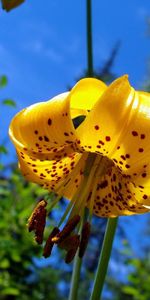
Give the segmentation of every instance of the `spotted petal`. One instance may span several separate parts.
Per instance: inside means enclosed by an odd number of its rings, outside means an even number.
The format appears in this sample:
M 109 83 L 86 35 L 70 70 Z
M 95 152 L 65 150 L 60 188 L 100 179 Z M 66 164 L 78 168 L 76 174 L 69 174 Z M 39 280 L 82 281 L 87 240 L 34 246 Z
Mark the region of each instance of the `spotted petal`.
M 25 148 L 29 154 L 32 154 L 38 158 L 40 158 L 41 153 L 49 154 L 55 152 L 55 148 L 58 151 L 63 149 L 64 145 L 73 144 L 76 139 L 75 131 L 70 115 L 70 105 L 68 97 L 67 98 L 68 93 L 64 93 L 54 98 L 50 101 L 38 103 L 27 108 L 16 115 L 12 121 L 9 132 L 12 139 L 18 149 L 22 150 Z
M 140 184 L 141 181 L 147 181 L 147 175 L 150 174 L 149 170 L 150 168 L 149 164 L 150 146 L 149 142 L 150 138 L 150 96 L 148 93 L 140 92 L 136 92 L 135 95 L 134 100 L 132 104 L 132 109 L 129 116 L 128 120 L 128 124 L 117 143 L 115 151 L 112 155 L 112 159 L 114 159 L 118 165 L 125 173 L 130 175 L 134 182 Z
M 106 85 L 100 81 L 95 79 L 83 79 L 74 87 L 70 93 L 69 92 L 61 94 L 46 102 L 43 102 L 32 105 L 19 113 L 14 117 L 11 123 L 9 131 L 10 136 L 17 148 L 22 152 L 26 151 L 29 155 L 40 159 L 44 159 L 48 158 L 51 159 L 54 157 L 53 153 L 61 151 L 69 145 L 72 145 L 76 142 L 77 138 L 74 126 L 71 119 L 82 114 L 87 114 L 87 112 L 100 96 L 106 88 Z
M 119 169 L 114 166 L 107 173 L 97 180 L 96 185 L 96 190 L 94 202 L 94 208 L 93 210 L 96 215 L 106 217 L 115 217 L 121 215 L 126 215 L 141 214 L 150 210 L 143 206 L 144 195 L 143 190 L 139 188 L 135 188 L 135 186 L 130 182 L 129 178 L 122 174 Z M 147 205 L 150 205 L 150 198 L 146 197 L 145 200 L 147 200 Z M 90 198 L 92 195 L 92 185 L 91 187 Z
M 78 129 L 77 132 L 80 138 L 81 145 L 85 150 L 89 149 L 89 151 L 98 153 L 106 155 L 110 157 L 113 150 L 115 149 L 121 134 L 124 129 L 127 126 L 128 118 L 130 112 L 133 99 L 134 92 L 130 85 L 128 81 L 127 76 L 123 76 L 111 84 L 102 95 L 95 104 L 92 109 L 88 116 Z
M 31 158 L 27 155 L 18 153 L 19 162 L 19 166 L 23 175 L 25 176 L 27 180 L 38 184 L 51 191 L 52 190 L 58 194 L 66 196 L 68 199 L 72 199 L 73 196 L 78 188 L 83 177 L 83 172 L 87 156 L 87 154 L 72 153 L 60 159 L 50 160 L 40 160 L 35 158 Z

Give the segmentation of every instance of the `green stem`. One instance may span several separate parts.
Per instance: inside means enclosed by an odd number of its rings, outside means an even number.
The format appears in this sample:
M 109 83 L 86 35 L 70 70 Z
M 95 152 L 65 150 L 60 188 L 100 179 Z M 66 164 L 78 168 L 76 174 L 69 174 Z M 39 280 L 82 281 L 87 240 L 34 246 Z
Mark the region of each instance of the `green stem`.
M 80 272 L 82 263 L 82 259 L 79 256 L 77 251 L 75 258 L 74 263 L 72 276 L 71 283 L 70 291 L 68 300 L 77 300 L 78 289 L 80 276 Z M 81 220 L 79 230 L 79 234 L 81 233 L 84 222 L 87 220 L 88 216 L 87 210 L 85 208 L 84 213 L 84 214 Z
M 87 76 L 89 77 L 93 77 L 93 58 L 92 39 L 92 17 L 91 0 L 86 0 L 86 19 L 87 29 L 86 27 L 87 35 Z M 79 283 L 80 273 L 82 261 L 81 257 L 80 259 L 77 252 L 74 262 L 73 272 L 72 275 L 71 284 L 69 296 L 68 300 L 77 300 L 78 287 Z M 85 215 L 83 219 L 83 221 L 85 221 L 87 217 L 86 212 L 85 210 Z M 81 221 L 81 229 L 83 224 Z
M 87 76 L 89 77 L 93 77 L 93 57 L 92 40 L 92 15 L 91 0 L 86 0 L 86 8 L 87 12 L 86 16 L 87 20 Z
M 100 256 L 97 270 L 93 287 L 93 290 L 91 295 L 90 300 L 97 300 L 101 299 L 101 295 L 103 287 L 109 261 L 110 256 L 111 254 L 112 246 L 116 229 L 117 225 L 118 218 L 109 218 L 107 224 L 106 230 L 102 247 L 101 254 Z
M 74 263 L 72 276 L 71 283 L 70 291 L 68 300 L 76 300 L 77 298 L 78 288 L 80 275 L 80 271 L 82 262 L 82 260 L 80 257 L 79 259 L 78 252 L 75 257 Z

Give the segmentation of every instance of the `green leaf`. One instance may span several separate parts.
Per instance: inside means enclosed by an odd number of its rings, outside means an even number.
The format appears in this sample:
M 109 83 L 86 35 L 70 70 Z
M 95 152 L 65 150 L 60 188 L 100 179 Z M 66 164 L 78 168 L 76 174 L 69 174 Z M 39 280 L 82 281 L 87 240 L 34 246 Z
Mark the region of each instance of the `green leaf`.
M 7 154 L 8 152 L 5 146 L 1 145 L 0 146 L 0 153 Z
M 0 77 L 0 88 L 2 88 L 6 86 L 8 82 L 8 80 L 6 76 L 4 75 Z
M 13 287 L 11 287 L 3 289 L 2 294 L 3 295 L 11 295 L 16 296 L 20 294 L 19 290 L 18 289 Z
M 123 287 L 124 294 L 125 293 L 130 295 L 137 296 L 139 294 L 136 288 L 130 286 L 127 286 Z
M 4 168 L 4 166 L 1 162 L 0 164 L 0 170 L 1 172 Z
M 9 99 L 4 99 L 2 102 L 2 104 L 13 107 L 16 107 L 16 104 L 14 100 L 7 98 Z
M 4 258 L 0 263 L 0 268 L 5 269 L 7 269 L 10 265 L 10 264 L 9 260 Z

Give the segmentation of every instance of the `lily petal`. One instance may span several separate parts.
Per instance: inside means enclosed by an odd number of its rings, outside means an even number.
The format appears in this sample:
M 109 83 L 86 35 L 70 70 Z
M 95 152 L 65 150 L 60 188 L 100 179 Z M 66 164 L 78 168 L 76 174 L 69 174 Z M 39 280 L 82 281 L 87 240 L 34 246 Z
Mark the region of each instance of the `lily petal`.
M 93 107 L 91 111 L 87 117 L 77 130 L 78 135 L 82 146 L 85 151 L 88 149 L 88 151 L 99 153 L 110 157 L 112 152 L 115 148 L 119 138 L 127 124 L 128 120 L 128 116 L 132 106 L 134 91 L 131 87 L 129 83 L 126 75 L 114 81 L 105 91 Z
M 135 193 L 135 189 L 133 185 L 129 181 L 128 177 L 123 176 L 119 170 L 114 166 L 111 170 L 97 181 L 97 187 L 96 191 L 94 204 L 93 211 L 97 216 L 110 217 L 115 217 L 121 215 L 128 215 L 139 214 L 147 212 L 149 210 L 145 207 L 143 207 L 143 203 L 141 201 L 141 197 L 139 198 Z M 92 191 L 92 185 L 91 187 L 91 193 Z M 139 193 L 139 189 L 137 192 Z M 90 196 L 89 199 L 90 202 Z
M 26 154 L 22 154 L 18 153 L 19 162 L 19 166 L 23 175 L 25 176 L 27 180 L 41 185 L 48 190 L 52 190 L 58 194 L 66 196 L 68 199 L 72 199 L 73 196 L 79 185 L 81 180 L 82 180 L 84 167 L 87 156 L 87 154 L 72 153 L 60 159 L 54 160 L 41 160 L 30 157 Z
M 24 147 L 29 155 L 34 154 L 35 157 L 39 158 L 41 154 L 38 153 L 50 154 L 55 153 L 55 149 L 59 152 L 65 146 L 75 143 L 76 137 L 75 130 L 71 119 L 70 112 L 70 103 L 68 97 L 68 93 L 64 93 L 57 96 L 51 100 L 46 102 L 42 102 L 37 104 L 32 105 L 19 113 L 14 117 L 11 123 L 9 132 L 10 136 L 14 143 L 17 149 L 24 150 Z
M 96 102 L 101 96 L 107 88 L 107 87 L 102 81 L 92 78 L 85 78 L 83 79 L 82 79 L 74 86 L 69 95 L 70 99 L 70 106 L 72 113 L 72 117 L 78 116 L 81 115 L 87 115 L 88 111 L 90 111 Z
M 115 152 L 112 155 L 112 159 L 114 159 L 118 165 L 125 173 L 130 175 L 132 180 L 138 185 L 142 181 L 146 182 L 150 176 L 150 167 L 149 163 L 150 143 L 149 144 L 150 137 L 150 94 L 142 92 L 136 92 L 135 95 L 134 100 L 132 104 L 132 109 L 129 118 L 128 126 L 127 126 L 122 135 L 116 146 Z

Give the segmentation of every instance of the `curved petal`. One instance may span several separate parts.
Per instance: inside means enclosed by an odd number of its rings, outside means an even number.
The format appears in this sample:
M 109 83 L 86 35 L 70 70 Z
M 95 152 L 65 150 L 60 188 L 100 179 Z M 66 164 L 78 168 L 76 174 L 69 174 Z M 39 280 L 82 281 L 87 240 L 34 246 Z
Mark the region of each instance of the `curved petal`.
M 87 156 L 87 154 L 72 153 L 60 159 L 50 160 L 41 160 L 30 157 L 26 154 L 18 152 L 19 166 L 23 175 L 25 176 L 27 180 L 41 185 L 48 190 L 52 190 L 58 194 L 65 196 L 69 199 L 71 199 L 78 187 L 83 176 L 83 171 Z
M 22 152 L 25 150 L 28 155 L 33 156 L 38 159 L 44 159 L 44 157 L 52 158 L 53 160 L 55 151 L 60 152 L 63 147 L 67 148 L 70 144 L 74 145 L 77 138 L 75 129 L 71 119 L 80 115 L 87 114 L 87 112 L 103 92 L 106 87 L 101 81 L 94 79 L 83 79 L 69 92 L 61 94 L 48 101 L 35 104 L 23 110 L 14 117 L 10 125 L 9 133 L 12 140 L 18 150 Z
M 92 108 L 95 103 L 104 92 L 105 91 L 107 87 L 102 81 L 92 78 L 83 78 L 85 79 L 81 79 L 73 88 L 70 93 L 69 98 L 70 96 L 70 101 L 71 117 L 74 118 L 81 115 L 87 116 L 89 112 Z
M 130 215 L 144 213 L 149 211 L 149 209 L 145 208 L 142 203 L 141 198 L 137 197 L 137 192 L 135 195 L 135 190 L 133 184 L 131 184 L 128 178 L 121 174 L 118 168 L 114 167 L 110 170 L 109 170 L 107 174 L 103 175 L 96 183 L 96 190 L 94 202 L 93 213 L 98 216 L 105 217 L 114 217 L 122 215 Z M 90 205 L 90 201 L 92 194 L 92 185 L 91 190 L 89 194 L 88 202 L 88 206 Z
M 110 157 L 112 152 L 115 148 L 120 136 L 125 129 L 127 125 L 128 121 L 128 116 L 130 112 L 132 106 L 134 91 L 131 87 L 129 83 L 126 75 L 114 81 L 106 90 L 96 103 L 87 117 L 77 130 L 77 133 L 79 137 L 81 146 L 85 150 L 102 154 Z
M 10 125 L 9 133 L 11 138 L 17 149 L 21 151 L 25 149 L 31 156 L 31 154 L 38 158 L 40 157 L 41 153 L 46 154 L 55 153 L 55 149 L 58 151 L 62 150 L 63 147 L 75 143 L 76 137 L 75 130 L 71 119 L 70 112 L 70 104 L 68 96 L 68 92 L 63 94 L 59 95 L 51 100 L 50 101 L 38 103 L 30 106 L 19 113 L 14 117 Z
M 83 78 L 85 79 L 81 79 L 73 88 L 70 93 L 70 105 L 71 109 L 75 109 L 80 110 L 82 111 L 82 115 L 84 110 L 86 111 L 91 110 L 94 105 L 96 102 L 101 96 L 107 88 L 107 86 L 101 81 L 97 79 L 91 78 Z
M 150 153 L 150 142 L 149 144 L 150 136 L 150 94 L 142 92 L 136 92 L 129 120 L 128 125 L 125 130 L 121 137 L 113 154 L 112 155 L 112 159 L 114 159 L 120 168 L 127 174 L 131 176 L 131 180 L 133 180 L 135 184 L 140 184 L 140 182 L 146 182 L 150 177 L 150 165 L 149 161 Z

